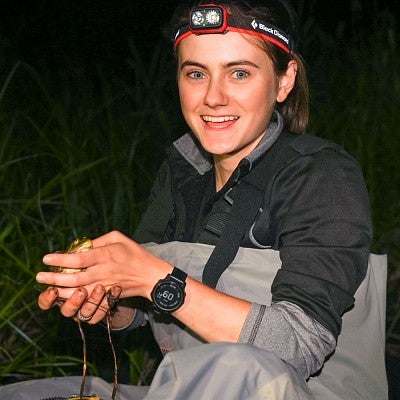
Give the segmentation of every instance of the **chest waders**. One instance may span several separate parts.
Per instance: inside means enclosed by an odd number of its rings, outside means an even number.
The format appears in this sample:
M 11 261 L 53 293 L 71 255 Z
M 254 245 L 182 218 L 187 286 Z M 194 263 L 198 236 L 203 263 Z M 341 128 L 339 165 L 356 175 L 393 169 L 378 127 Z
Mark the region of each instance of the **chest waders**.
M 275 276 L 281 265 L 278 251 L 269 249 L 240 248 L 244 235 L 248 232 L 260 212 L 268 212 L 269 203 L 268 198 L 275 178 L 283 168 L 298 157 L 307 154 L 312 154 L 322 149 L 337 146 L 310 136 L 298 141 L 292 136 L 286 136 L 286 140 L 280 141 L 268 151 L 268 156 L 259 162 L 249 174 L 245 174 L 237 183 L 233 190 L 216 202 L 200 238 L 205 241 L 218 239 L 216 246 L 198 243 L 172 242 L 159 245 L 147 244 L 148 250 L 188 273 L 192 277 L 222 292 L 260 304 L 269 304 L 272 298 L 270 289 Z M 310 398 L 322 400 L 357 399 L 370 400 L 387 399 L 387 385 L 384 360 L 385 326 L 386 256 L 370 255 L 367 275 L 356 292 L 354 308 L 343 316 L 343 323 L 336 350 L 325 364 L 320 373 L 308 380 L 307 388 L 311 393 Z M 175 374 L 179 374 L 182 384 L 199 380 L 198 376 L 189 376 L 189 365 L 193 364 L 193 352 L 168 353 L 173 350 L 196 348 L 205 343 L 192 332 L 169 316 L 155 320 L 150 314 L 150 322 L 157 341 L 169 360 L 165 362 Z M 156 383 L 159 387 L 166 384 L 160 373 Z M 300 390 L 298 396 L 288 395 L 288 399 L 303 398 Z M 212 390 L 203 387 L 203 392 L 212 396 Z M 208 352 L 207 347 L 198 348 L 201 354 Z M 214 357 L 211 350 L 209 362 Z M 236 376 L 238 380 L 248 378 Z M 261 354 L 266 350 L 258 349 Z M 232 371 L 232 380 L 236 375 Z

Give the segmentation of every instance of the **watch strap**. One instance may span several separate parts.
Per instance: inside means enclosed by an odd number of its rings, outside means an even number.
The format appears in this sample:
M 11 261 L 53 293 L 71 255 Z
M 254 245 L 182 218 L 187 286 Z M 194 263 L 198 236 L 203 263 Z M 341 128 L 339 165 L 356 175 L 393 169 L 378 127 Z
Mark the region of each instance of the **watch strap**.
M 185 283 L 185 281 L 188 275 L 187 274 L 187 273 L 180 269 L 176 267 L 174 267 L 173 270 L 170 275 L 171 276 L 175 278 L 180 281 L 180 282 Z

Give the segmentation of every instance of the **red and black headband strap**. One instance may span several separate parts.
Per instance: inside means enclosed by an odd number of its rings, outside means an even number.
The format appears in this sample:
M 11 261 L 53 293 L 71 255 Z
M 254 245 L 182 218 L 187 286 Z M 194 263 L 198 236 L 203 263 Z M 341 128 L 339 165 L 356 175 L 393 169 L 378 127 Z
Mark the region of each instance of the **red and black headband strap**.
M 277 46 L 287 53 L 293 54 L 293 42 L 291 36 L 284 31 L 275 26 L 260 20 L 253 18 L 246 18 L 236 21 L 234 17 L 221 5 L 207 4 L 191 9 L 189 23 L 182 24 L 177 29 L 174 38 L 174 48 L 176 48 L 183 39 L 193 34 L 199 35 L 204 34 L 222 34 L 228 31 L 243 33 L 253 35 L 261 38 Z

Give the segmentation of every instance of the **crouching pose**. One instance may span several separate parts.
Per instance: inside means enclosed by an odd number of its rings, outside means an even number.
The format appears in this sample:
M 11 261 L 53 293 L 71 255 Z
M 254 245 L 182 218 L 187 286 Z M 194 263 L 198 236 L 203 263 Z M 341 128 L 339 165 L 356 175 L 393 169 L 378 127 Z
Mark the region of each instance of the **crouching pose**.
M 178 8 L 174 21 L 173 44 L 177 65 L 177 80 L 183 116 L 191 130 L 172 144 L 156 178 L 146 211 L 132 240 L 116 231 L 93 240 L 93 249 L 79 254 L 48 254 L 43 258 L 46 265 L 86 269 L 73 274 L 42 272 L 37 275 L 37 280 L 50 286 L 39 297 L 40 308 L 49 309 L 62 297 L 67 299 L 60 307 L 62 314 L 93 324 L 101 322 L 109 308 L 105 294 L 111 287 L 116 298 L 146 298 L 143 308 L 133 309 L 120 305 L 112 320 L 113 329 L 131 329 L 150 323 L 164 357 L 149 388 L 121 385 L 117 395 L 121 399 L 324 399 L 386 399 L 387 391 L 383 360 L 384 270 L 370 265 L 385 259 L 370 255 L 371 226 L 368 196 L 359 166 L 340 146 L 305 133 L 308 120 L 308 87 L 304 65 L 296 47 L 296 31 L 293 10 L 283 1 L 226 1 L 189 2 Z M 26 382 L 8 387 L 10 398 L 25 398 L 23 392 L 30 392 L 30 400 L 53 395 L 56 386 L 66 394 L 78 391 L 72 377 Z M 98 378 L 88 378 L 89 392 L 108 398 L 111 388 Z

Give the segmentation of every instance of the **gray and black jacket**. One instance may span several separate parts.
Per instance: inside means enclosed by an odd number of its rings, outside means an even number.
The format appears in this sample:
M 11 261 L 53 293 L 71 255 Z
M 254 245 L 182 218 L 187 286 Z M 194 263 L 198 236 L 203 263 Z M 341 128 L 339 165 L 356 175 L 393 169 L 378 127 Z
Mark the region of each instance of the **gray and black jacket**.
M 296 135 L 282 130 L 281 116 L 277 115 L 259 146 L 241 162 L 223 189 L 216 193 L 214 170 L 210 155 L 204 152 L 192 134 L 187 134 L 179 139 L 168 150 L 166 159 L 160 169 L 150 197 L 149 206 L 135 234 L 135 239 L 142 243 L 149 242 L 163 243 L 171 241 L 197 242 L 217 245 L 227 220 L 238 217 L 237 224 L 241 224 L 240 217 L 230 214 L 231 203 L 242 201 L 236 189 L 244 180 L 256 175 L 258 180 L 267 180 L 260 185 L 265 190 L 257 214 L 242 237 L 240 247 L 269 248 L 279 251 L 282 263 L 272 285 L 272 305 L 254 304 L 240 338 L 244 342 L 251 336 L 254 344 L 273 350 L 283 340 L 306 335 L 314 329 L 315 334 L 307 340 L 312 352 L 320 353 L 317 360 L 305 361 L 306 365 L 294 365 L 306 376 L 318 370 L 325 356 L 332 351 L 341 328 L 341 318 L 344 312 L 353 306 L 355 292 L 366 272 L 371 240 L 371 222 L 368 197 L 361 171 L 356 162 L 338 145 L 311 135 Z M 285 359 L 296 358 L 292 354 L 281 356 Z M 297 348 L 298 352 L 304 353 L 304 348 Z

